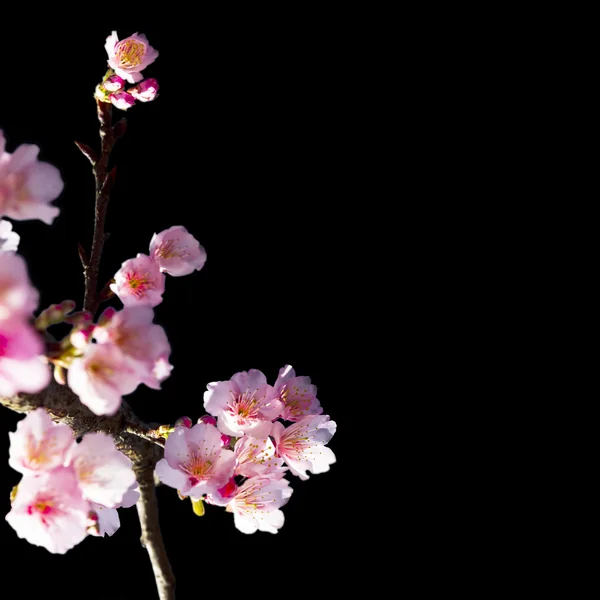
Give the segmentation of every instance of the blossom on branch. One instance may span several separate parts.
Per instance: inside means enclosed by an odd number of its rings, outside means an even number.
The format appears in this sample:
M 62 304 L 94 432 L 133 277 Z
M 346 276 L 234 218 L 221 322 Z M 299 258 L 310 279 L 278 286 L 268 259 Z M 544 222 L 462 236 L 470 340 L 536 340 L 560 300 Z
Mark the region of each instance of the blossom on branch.
M 38 219 L 50 225 L 60 212 L 57 207 L 50 205 L 63 191 L 64 185 L 58 169 L 48 163 L 37 160 L 39 150 L 38 146 L 26 144 L 21 145 L 11 154 L 5 151 L 5 139 L 0 129 L 0 217 L 5 216 L 18 220 Z
M 125 79 L 130 83 L 135 83 L 142 80 L 141 72 L 155 60 L 159 54 L 155 49 L 151 47 L 145 35 L 136 33 L 120 41 L 116 31 L 113 31 L 110 36 L 106 39 L 105 48 L 108 55 L 108 64 L 115 71 L 116 75 Z
M 321 415 L 317 416 L 308 416 L 286 428 L 279 422 L 273 424 L 271 434 L 274 440 L 278 456 L 282 458 L 289 467 L 291 472 L 303 480 L 308 479 L 307 471 L 316 474 L 323 473 L 329 470 L 329 466 L 336 461 L 334 453 L 324 445 L 332 438 L 336 430 L 336 423 L 329 420 L 329 415 Z
M 214 492 L 232 477 L 234 466 L 234 453 L 221 447 L 219 431 L 213 426 L 201 422 L 189 429 L 184 427 L 176 427 L 166 440 L 164 458 L 159 461 L 156 466 L 156 474 L 163 483 L 178 490 L 181 494 L 198 499 L 205 494 Z
M 127 90 L 134 98 L 142 102 L 148 102 L 154 100 L 158 95 L 159 86 L 157 80 L 153 78 L 149 78 L 142 81 L 135 86 Z
M 204 266 L 207 257 L 204 249 L 194 237 L 182 226 L 173 226 L 153 236 L 150 243 L 150 256 L 158 265 L 161 271 L 173 276 L 182 276 L 190 274 L 195 270 L 200 270 Z
M 207 385 L 208 389 L 204 394 L 204 407 L 207 412 L 218 418 L 218 427 L 223 434 L 239 437 L 245 434 L 257 437 L 269 435 L 272 425 L 272 421 L 280 414 L 282 405 L 280 400 L 276 398 L 272 386 L 268 385 L 265 375 L 258 370 L 252 369 L 250 371 L 237 373 L 229 381 L 221 382 L 214 382 Z
M 307 415 L 318 415 L 323 412 L 322 408 L 316 396 L 317 390 L 316 386 L 312 385 L 310 377 L 297 377 L 294 370 L 289 364 L 280 370 L 274 387 L 277 395 L 281 400 L 283 404 L 283 408 L 280 418 L 290 421 L 297 421 L 303 418 Z
M 130 259 L 123 262 L 121 267 L 114 276 L 115 282 L 109 287 L 125 306 L 156 306 L 162 302 L 162 295 L 165 289 L 165 275 L 161 273 L 158 265 L 151 258 L 144 254 L 138 253 L 136 258 Z

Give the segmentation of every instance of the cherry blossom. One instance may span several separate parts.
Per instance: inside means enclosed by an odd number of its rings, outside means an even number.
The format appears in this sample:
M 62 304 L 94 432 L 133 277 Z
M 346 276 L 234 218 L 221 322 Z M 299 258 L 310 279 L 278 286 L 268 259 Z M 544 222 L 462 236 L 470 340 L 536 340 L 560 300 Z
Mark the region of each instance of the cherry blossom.
M 160 389 L 160 383 L 169 373 L 168 357 L 172 351 L 164 329 L 160 326 L 153 323 L 154 313 L 152 308 L 145 306 L 125 308 L 114 314 L 112 310 L 110 319 L 105 319 L 106 325 L 94 328 L 94 338 L 101 344 L 112 344 L 120 350 L 130 365 L 139 375 L 142 382 L 154 389 Z
M 111 415 L 116 413 L 120 406 L 123 395 L 133 392 L 141 382 L 138 374 L 123 357 L 119 349 L 111 344 L 89 344 L 82 357 L 75 358 L 69 367 L 67 380 L 69 386 L 79 397 L 81 401 L 97 415 Z
M 273 388 L 267 384 L 265 375 L 260 371 L 252 369 L 250 371 L 237 373 L 229 381 L 209 383 L 208 390 L 204 394 L 204 407 L 207 412 L 218 417 L 218 427 L 222 433 L 236 437 L 240 437 L 245 434 L 257 437 L 269 435 L 273 420 L 281 413 L 282 402 L 275 397 Z
M 4 138 L 0 130 L 0 216 L 6 216 L 19 220 L 39 219 L 47 224 L 51 224 L 60 211 L 57 207 L 50 205 L 62 192 L 64 185 L 59 172 L 53 165 L 36 160 L 40 149 L 34 145 L 22 144 L 11 154 L 5 151 Z
M 235 474 L 250 478 L 250 477 L 261 476 L 279 479 L 283 477 L 287 469 L 283 468 L 283 459 L 276 456 L 275 447 L 272 441 L 268 438 L 261 439 L 245 436 L 237 440 L 234 451 L 236 460 L 235 467 Z
M 173 226 L 153 236 L 150 243 L 150 256 L 157 262 L 161 271 L 173 276 L 184 276 L 202 268 L 206 261 L 206 252 L 196 239 L 182 226 Z
M 320 415 L 323 411 L 316 396 L 317 388 L 311 384 L 311 379 L 308 377 L 296 377 L 294 369 L 289 365 L 286 366 L 280 370 L 274 388 L 278 398 L 280 398 L 283 404 L 283 410 L 280 416 L 282 419 L 290 421 L 297 421 L 308 415 Z
M 42 473 L 36 476 L 24 476 L 18 486 L 18 490 L 6 519 L 20 537 L 34 545 L 41 546 L 53 553 L 63 554 L 83 540 L 88 534 L 87 523 L 90 506 L 83 498 L 79 489 L 75 475 L 72 469 L 60 467 L 51 471 Z
M 125 306 L 156 306 L 161 303 L 165 287 L 165 276 L 154 261 L 146 255 L 139 253 L 136 258 L 125 261 L 114 277 L 115 283 L 111 284 L 110 288 Z
M 120 528 L 120 520 L 118 512 L 115 508 L 109 508 L 100 504 L 90 502 L 91 511 L 89 516 L 90 522 L 88 526 L 88 532 L 90 535 L 98 537 L 111 536 Z
M 317 416 L 308 416 L 286 428 L 279 422 L 273 424 L 271 435 L 273 437 L 277 453 L 289 467 L 291 472 L 303 480 L 308 479 L 307 471 L 316 474 L 328 471 L 331 464 L 335 463 L 336 459 L 334 453 L 324 445 L 329 441 L 336 431 L 336 423 L 329 420 L 329 415 L 319 415 Z
M 0 253 L 9 252 L 16 252 L 20 241 L 20 236 L 16 232 L 12 231 L 12 222 L 0 218 Z
M 157 97 L 159 88 L 157 80 L 153 78 L 149 78 L 142 81 L 135 86 L 127 90 L 134 98 L 142 102 L 148 102 L 153 100 Z
M 29 318 L 37 307 L 39 295 L 36 289 L 31 285 L 25 261 L 20 255 L 9 253 L 0 253 L 0 321 L 6 319 L 13 319 L 17 317 Z
M 254 477 L 249 479 L 242 485 L 237 490 L 226 506 L 226 511 L 233 513 L 235 526 L 240 531 L 247 534 L 252 534 L 258 530 L 276 534 L 284 522 L 284 515 L 280 508 L 286 504 L 293 491 L 289 486 L 289 482 L 285 479 L 274 479 L 266 477 Z
M 114 508 L 120 505 L 124 496 L 136 481 L 132 466 L 131 460 L 118 451 L 112 438 L 103 433 L 92 433 L 86 435 L 80 443 L 73 446 L 68 454 L 68 464 L 72 465 L 78 480 L 79 486 L 85 499 L 101 504 L 108 508 Z
M 103 87 L 109 92 L 115 92 L 119 91 L 124 88 L 125 84 L 125 80 L 117 75 L 112 75 L 107 78 L 103 83 Z
M 12 396 L 19 392 L 36 393 L 44 389 L 50 381 L 51 375 L 49 366 L 42 359 L 43 345 L 38 333 L 29 325 L 16 318 L 10 321 L 0 321 L 0 395 L 7 396 Z
M 177 427 L 169 436 L 165 444 L 164 458 L 159 461 L 156 466 L 156 473 L 163 483 L 178 490 L 181 494 L 198 499 L 203 495 L 215 491 L 229 480 L 233 474 L 234 462 L 234 452 L 222 448 L 220 442 L 220 433 L 214 426 L 201 423 L 189 429 L 184 427 Z
M 108 56 L 108 64 L 115 72 L 119 76 L 125 79 L 131 83 L 135 83 L 142 80 L 141 72 L 157 58 L 159 53 L 155 49 L 151 47 L 145 35 L 136 33 L 120 41 L 116 31 L 113 31 L 111 35 L 107 38 L 105 46 Z
M 10 445 L 9 450 L 9 465 L 17 471 L 23 474 L 34 474 L 44 471 L 51 470 L 64 464 L 66 456 L 71 447 L 76 446 L 72 431 L 67 425 L 54 423 L 44 408 L 38 408 L 30 413 L 22 420 L 18 422 L 16 432 L 9 432 Z

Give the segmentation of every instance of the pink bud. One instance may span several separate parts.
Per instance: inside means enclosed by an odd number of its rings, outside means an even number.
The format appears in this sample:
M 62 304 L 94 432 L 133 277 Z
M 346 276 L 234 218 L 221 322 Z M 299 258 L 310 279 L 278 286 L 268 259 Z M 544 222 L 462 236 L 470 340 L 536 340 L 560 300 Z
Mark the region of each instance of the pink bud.
M 108 325 L 111 320 L 116 313 L 116 309 L 112 307 L 108 307 L 102 313 L 98 320 L 98 325 L 102 327 Z
M 221 445 L 223 448 L 227 448 L 230 444 L 231 440 L 231 437 L 225 434 L 222 434 L 221 437 Z
M 76 348 L 80 349 L 84 349 L 89 343 L 94 331 L 96 326 L 93 323 L 85 327 L 78 329 L 72 331 L 70 335 L 70 341 L 72 345 Z
M 218 493 L 224 498 L 226 499 L 234 496 L 238 488 L 234 478 L 232 477 L 227 484 L 222 487 L 218 489 Z
M 134 96 L 127 92 L 116 92 L 110 95 L 110 100 L 115 107 L 121 110 L 127 110 L 135 104 L 135 100 Z
M 141 102 L 146 102 L 154 100 L 157 96 L 159 87 L 157 80 L 153 78 L 149 78 L 142 81 L 135 86 L 129 89 L 128 92 Z
M 209 415 L 204 415 L 198 419 L 198 423 L 207 423 L 205 424 L 216 426 L 216 420 L 213 416 Z
M 104 81 L 103 85 L 106 90 L 110 92 L 116 92 L 124 88 L 125 84 L 125 80 L 117 75 L 112 75 Z
M 184 427 L 188 429 L 192 427 L 192 419 L 186 416 L 183 416 L 176 420 L 174 427 Z

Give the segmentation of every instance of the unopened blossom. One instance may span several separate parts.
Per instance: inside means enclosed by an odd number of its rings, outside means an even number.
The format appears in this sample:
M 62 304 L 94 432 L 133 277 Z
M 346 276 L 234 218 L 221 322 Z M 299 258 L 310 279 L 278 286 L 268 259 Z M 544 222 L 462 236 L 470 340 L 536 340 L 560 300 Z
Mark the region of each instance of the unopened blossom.
M 122 352 L 124 358 L 139 375 L 142 382 L 154 389 L 160 389 L 160 384 L 164 377 L 159 377 L 161 369 L 165 369 L 163 362 L 170 355 L 171 349 L 166 333 L 162 327 L 153 323 L 154 311 L 148 306 L 127 307 L 113 314 L 110 319 L 105 319 L 106 325 L 102 327 L 96 327 L 94 331 L 94 338 L 101 344 L 112 344 Z M 156 373 L 157 362 L 159 372 Z
M 249 478 L 257 476 L 269 477 L 275 479 L 281 479 L 285 474 L 286 470 L 283 466 L 283 459 L 277 457 L 274 444 L 269 437 L 261 439 L 248 436 L 244 436 L 236 442 L 234 450 L 236 460 L 235 467 L 235 475 L 240 475 Z
M 198 419 L 198 423 L 202 422 L 211 425 L 216 426 L 217 422 L 215 418 L 211 415 L 203 415 Z
M 43 361 L 43 344 L 38 332 L 26 323 L 15 317 L 11 320 L 0 321 L 0 395 L 7 396 L 12 396 L 20 392 L 35 393 L 40 392 L 49 384 L 51 376 L 49 365 Z
M 161 303 L 165 287 L 165 276 L 154 261 L 146 255 L 139 253 L 136 258 L 124 261 L 114 277 L 115 283 L 111 284 L 110 288 L 125 306 L 156 306 Z
M 10 511 L 6 517 L 7 521 L 20 537 L 34 545 L 41 546 L 53 553 L 63 554 L 81 542 L 88 535 L 87 526 L 90 504 L 82 498 L 75 475 L 72 469 L 60 467 L 51 471 L 42 473 L 36 476 L 24 476 L 18 486 L 18 490 Z
M 142 102 L 146 102 L 154 100 L 158 94 L 159 86 L 157 80 L 153 78 L 149 78 L 142 81 L 133 87 L 127 90 L 134 98 Z
M 336 423 L 329 420 L 329 415 L 318 415 L 306 417 L 286 428 L 279 422 L 274 423 L 271 434 L 274 440 L 277 453 L 289 467 L 291 472 L 303 480 L 308 479 L 307 471 L 316 474 L 327 472 L 331 464 L 335 463 L 336 459 L 332 450 L 324 445 L 332 438 L 336 430 Z
M 236 528 L 242 532 L 248 534 L 254 533 L 258 530 L 276 534 L 284 522 L 284 515 L 280 508 L 287 503 L 293 491 L 286 479 L 274 479 L 266 477 L 254 477 L 249 479 L 237 489 L 235 494 L 226 505 L 226 510 L 233 513 Z
M 71 448 L 67 461 L 73 468 L 77 477 L 84 498 L 110 508 L 114 508 L 120 505 L 125 495 L 136 480 L 133 470 L 131 460 L 119 451 L 111 437 L 103 433 L 98 432 L 85 435 L 82 441 Z
M 39 295 L 36 289 L 31 285 L 25 261 L 22 256 L 11 253 L 0 253 L 0 320 L 20 318 L 29 318 L 37 307 Z
M 34 145 L 22 144 L 12 154 L 5 151 L 4 138 L 0 130 L 0 217 L 5 216 L 18 220 L 40 219 L 47 224 L 51 224 L 60 211 L 57 207 L 50 205 L 62 192 L 64 185 L 58 169 L 47 163 L 36 160 L 40 149 Z
M 123 110 L 127 110 L 135 104 L 135 99 L 132 95 L 127 92 L 122 91 L 109 94 L 109 98 L 112 104 L 118 109 Z
M 35 474 L 53 469 L 63 465 L 69 450 L 76 445 L 72 431 L 67 425 L 55 423 L 43 408 L 38 408 L 30 413 L 23 419 L 18 422 L 16 432 L 9 432 L 10 445 L 9 450 L 9 465 L 17 471 L 23 474 Z
M 286 365 L 284 368 L 280 369 L 279 374 L 274 387 L 277 397 L 281 399 L 283 406 L 282 412 L 280 418 L 289 421 L 297 421 L 308 415 L 317 415 L 322 414 L 323 410 L 316 396 L 317 388 L 311 384 L 311 377 L 301 376 L 297 377 L 294 370 L 290 365 Z
M 159 461 L 156 466 L 156 473 L 163 483 L 178 490 L 182 494 L 197 499 L 208 493 L 214 492 L 232 477 L 234 465 L 234 452 L 221 448 L 220 439 L 220 433 L 214 426 L 201 423 L 189 429 L 182 427 L 177 427 L 168 437 L 165 444 L 164 458 Z
M 173 276 L 182 276 L 190 274 L 195 270 L 201 270 L 205 263 L 207 255 L 204 249 L 194 237 L 182 226 L 173 226 L 153 236 L 150 243 L 150 256 L 157 262 L 161 271 Z
M 106 40 L 105 46 L 108 56 L 108 64 L 115 72 L 119 76 L 131 83 L 135 83 L 142 80 L 141 72 L 157 58 L 159 53 L 155 49 L 151 47 L 145 35 L 136 33 L 120 41 L 115 30 Z
M 109 92 L 115 92 L 119 91 L 124 88 L 125 84 L 125 80 L 121 77 L 117 75 L 112 75 L 107 78 L 102 84 L 105 89 Z
M 120 407 L 122 396 L 134 391 L 140 382 L 139 374 L 124 360 L 121 352 L 111 344 L 90 344 L 86 349 L 84 355 L 73 360 L 68 369 L 68 385 L 79 397 L 81 401 L 97 415 L 114 415 Z
M 209 383 L 208 389 L 204 394 L 204 407 L 207 412 L 218 418 L 218 427 L 222 433 L 236 437 L 240 437 L 245 434 L 257 437 L 269 435 L 273 420 L 281 413 L 281 401 L 275 397 L 273 388 L 267 384 L 265 375 L 258 370 L 253 369 L 235 374 L 229 381 Z
M 7 252 L 15 252 L 18 248 L 20 237 L 16 232 L 12 231 L 12 222 L 2 219 L 0 221 L 0 253 Z

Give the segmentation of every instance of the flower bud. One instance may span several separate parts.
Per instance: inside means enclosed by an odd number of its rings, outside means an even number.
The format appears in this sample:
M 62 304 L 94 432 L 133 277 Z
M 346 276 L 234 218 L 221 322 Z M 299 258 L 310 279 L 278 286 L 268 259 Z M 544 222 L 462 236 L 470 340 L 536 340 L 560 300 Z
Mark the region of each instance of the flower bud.
M 125 85 L 125 80 L 117 75 L 112 75 L 106 79 L 103 83 L 105 89 L 110 92 L 115 92 L 119 91 L 123 89 Z
M 199 418 L 197 422 L 200 423 L 207 423 L 205 424 L 216 426 L 216 420 L 213 416 L 209 415 L 203 415 L 203 416 Z
M 232 438 L 229 436 L 225 434 L 222 434 L 221 437 L 221 446 L 224 448 L 228 448 L 228 447 L 230 444 Z
M 110 95 L 110 100 L 114 106 L 118 109 L 123 110 L 127 110 L 135 104 L 135 100 L 134 96 L 127 92 L 116 92 Z
M 176 420 L 175 424 L 174 422 L 174 427 L 184 427 L 190 429 L 192 426 L 192 419 L 186 416 L 183 416 Z
M 142 81 L 135 86 L 128 89 L 128 92 L 138 100 L 142 102 L 146 102 L 154 100 L 157 97 L 159 88 L 157 80 L 153 78 L 149 78 Z
M 107 307 L 100 316 L 98 320 L 98 325 L 102 327 L 108 325 L 111 320 L 116 313 L 116 309 L 112 307 Z

